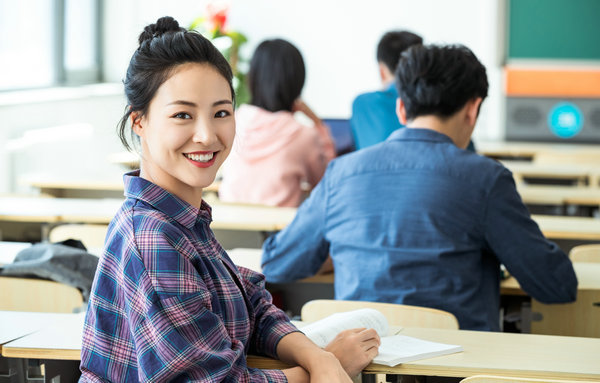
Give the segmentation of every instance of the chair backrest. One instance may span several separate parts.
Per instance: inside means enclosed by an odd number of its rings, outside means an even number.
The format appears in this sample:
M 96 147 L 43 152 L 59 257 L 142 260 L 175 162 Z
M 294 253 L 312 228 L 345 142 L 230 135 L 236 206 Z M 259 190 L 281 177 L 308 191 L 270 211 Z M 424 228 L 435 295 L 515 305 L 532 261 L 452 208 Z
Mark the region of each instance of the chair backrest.
M 454 315 L 446 311 L 435 309 L 415 306 L 376 302 L 358 301 L 336 300 L 321 299 L 310 301 L 304 304 L 301 310 L 301 321 L 313 322 L 335 313 L 365 308 L 371 308 L 380 311 L 387 319 L 390 326 L 415 327 L 454 329 L 459 329 L 458 321 Z
M 83 297 L 80 291 L 76 288 L 57 282 L 39 279 L 8 277 L 1 276 L 0 279 L 0 290 L 2 293 L 2 299 L 0 299 L 0 310 L 13 311 L 43 312 L 64 313 L 70 313 L 83 306 Z
M 576 262 L 585 262 L 600 263 L 600 244 L 590 244 L 586 245 L 582 245 L 576 246 L 572 248 L 569 254 L 571 261 Z
M 495 376 L 489 375 L 475 375 L 461 380 L 460 383 L 525 383 L 572 383 L 577 382 L 572 380 L 545 379 L 514 377 Z
M 80 240 L 88 250 L 95 249 L 100 249 L 103 247 L 105 238 L 108 230 L 108 225 L 92 224 L 64 224 L 52 228 L 49 233 L 49 238 L 50 242 L 58 242 L 69 239 L 73 239 Z

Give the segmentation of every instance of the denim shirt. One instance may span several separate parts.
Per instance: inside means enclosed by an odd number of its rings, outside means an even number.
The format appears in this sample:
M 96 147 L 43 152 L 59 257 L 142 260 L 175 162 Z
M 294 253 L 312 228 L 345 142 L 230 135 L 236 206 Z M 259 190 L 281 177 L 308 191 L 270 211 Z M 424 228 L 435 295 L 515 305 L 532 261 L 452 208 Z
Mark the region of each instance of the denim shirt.
M 329 166 L 323 179 L 299 209 L 294 221 L 284 230 L 269 238 L 263 245 L 263 272 L 269 282 L 286 282 L 314 275 L 330 252 L 335 270 L 335 298 L 340 299 L 389 302 L 430 307 L 449 311 L 456 316 L 462 329 L 481 330 L 499 330 L 499 291 L 501 262 L 515 276 L 526 293 L 544 303 L 573 301 L 576 297 L 577 281 L 570 259 L 555 244 L 545 239 L 538 226 L 531 218 L 516 189 L 511 173 L 498 162 L 456 147 L 447 136 L 428 129 L 405 128 L 396 131 L 383 143 L 336 159 Z

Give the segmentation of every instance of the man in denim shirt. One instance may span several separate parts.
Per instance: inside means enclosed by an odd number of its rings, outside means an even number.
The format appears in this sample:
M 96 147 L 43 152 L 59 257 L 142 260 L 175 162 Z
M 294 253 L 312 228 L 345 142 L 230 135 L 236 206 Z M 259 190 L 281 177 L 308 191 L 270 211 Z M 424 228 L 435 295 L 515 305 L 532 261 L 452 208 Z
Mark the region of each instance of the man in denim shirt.
M 488 84 L 485 69 L 469 49 L 463 46 L 413 46 L 403 54 L 395 74 L 399 96 L 397 110 L 400 121 L 406 128 L 395 131 L 385 142 L 334 160 L 329 166 L 324 177 L 300 208 L 294 221 L 284 230 L 269 238 L 263 245 L 263 272 L 269 282 L 287 282 L 314 275 L 330 254 L 335 268 L 335 295 L 337 299 L 375 301 L 424 306 L 449 311 L 456 316 L 462 329 L 498 331 L 499 327 L 499 300 L 500 264 L 504 264 L 526 293 L 543 303 L 570 302 L 576 299 L 577 281 L 570 259 L 555 244 L 545 239 L 538 226 L 531 218 L 516 189 L 511 173 L 499 163 L 466 150 L 483 100 L 487 96 Z

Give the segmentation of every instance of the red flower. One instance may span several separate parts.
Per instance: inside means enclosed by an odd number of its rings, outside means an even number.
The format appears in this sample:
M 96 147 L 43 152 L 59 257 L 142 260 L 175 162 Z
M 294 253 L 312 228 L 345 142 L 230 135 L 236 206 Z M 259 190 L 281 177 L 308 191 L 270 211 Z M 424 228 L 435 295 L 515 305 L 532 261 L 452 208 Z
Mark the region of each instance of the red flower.
M 209 30 L 213 31 L 224 31 L 227 19 L 227 15 L 230 8 L 230 1 L 224 0 L 220 0 L 218 1 L 213 1 L 208 3 L 206 9 L 207 19 Z

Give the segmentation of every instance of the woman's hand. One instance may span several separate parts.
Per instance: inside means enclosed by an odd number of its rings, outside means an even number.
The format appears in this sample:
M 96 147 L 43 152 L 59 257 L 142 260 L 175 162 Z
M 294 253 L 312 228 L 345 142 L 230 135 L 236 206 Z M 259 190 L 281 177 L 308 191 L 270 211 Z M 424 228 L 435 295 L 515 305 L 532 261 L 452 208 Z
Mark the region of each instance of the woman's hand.
M 324 349 L 335 355 L 340 362 L 342 366 L 349 376 L 353 377 L 359 374 L 372 360 L 378 353 L 378 348 L 380 344 L 380 338 L 376 331 L 372 329 L 359 328 L 342 331 Z

